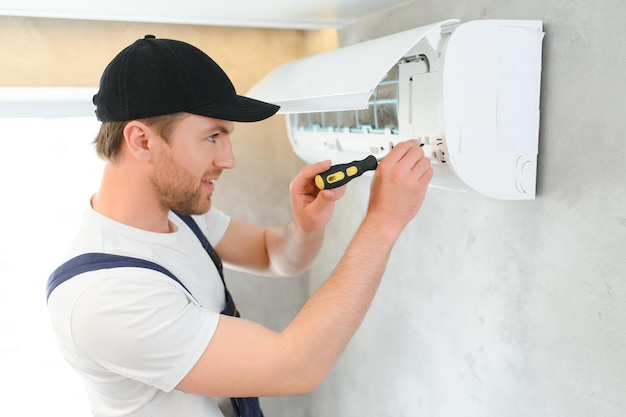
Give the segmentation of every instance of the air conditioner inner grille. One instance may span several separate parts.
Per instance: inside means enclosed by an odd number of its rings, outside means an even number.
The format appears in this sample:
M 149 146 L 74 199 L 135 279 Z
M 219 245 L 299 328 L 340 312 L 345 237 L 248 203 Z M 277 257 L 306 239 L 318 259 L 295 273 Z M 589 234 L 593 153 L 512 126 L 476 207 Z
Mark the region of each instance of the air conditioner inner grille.
M 390 70 L 386 78 L 377 85 L 370 98 L 368 109 L 358 110 L 306 113 L 297 114 L 295 129 L 309 131 L 331 130 L 337 132 L 380 134 L 389 133 L 398 135 L 399 79 L 399 68 L 396 63 Z

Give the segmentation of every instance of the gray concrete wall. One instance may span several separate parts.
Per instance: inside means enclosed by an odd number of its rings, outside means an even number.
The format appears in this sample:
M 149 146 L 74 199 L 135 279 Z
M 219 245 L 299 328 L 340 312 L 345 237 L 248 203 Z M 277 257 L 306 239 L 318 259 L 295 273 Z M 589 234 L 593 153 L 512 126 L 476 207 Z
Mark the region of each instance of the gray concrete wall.
M 449 0 L 421 1 L 369 18 L 340 32 L 341 43 L 348 44 L 450 18 L 464 21 L 493 18 L 540 19 L 545 24 L 537 200 L 528 202 L 495 201 L 478 195 L 430 189 L 422 210 L 398 241 L 371 311 L 329 378 L 311 398 L 312 416 L 426 416 L 430 417 L 477 416 L 626 416 L 626 140 L 625 26 L 626 4 L 621 0 L 596 1 L 482 0 L 463 2 Z M 365 212 L 370 180 L 361 178 L 351 184 L 332 221 L 321 256 L 311 272 L 310 292 L 331 272 Z

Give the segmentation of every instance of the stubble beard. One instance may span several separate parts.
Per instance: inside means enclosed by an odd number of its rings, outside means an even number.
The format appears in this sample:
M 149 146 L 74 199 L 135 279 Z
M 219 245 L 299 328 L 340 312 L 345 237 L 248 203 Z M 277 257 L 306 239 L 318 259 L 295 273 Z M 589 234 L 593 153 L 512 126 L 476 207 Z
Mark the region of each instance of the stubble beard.
M 183 168 L 176 165 L 170 155 L 163 155 L 150 180 L 156 194 L 160 199 L 163 206 L 184 215 L 201 214 L 208 212 L 211 207 L 211 193 L 207 197 L 203 197 L 201 191 L 203 186 L 201 180 L 196 178 L 190 174 Z

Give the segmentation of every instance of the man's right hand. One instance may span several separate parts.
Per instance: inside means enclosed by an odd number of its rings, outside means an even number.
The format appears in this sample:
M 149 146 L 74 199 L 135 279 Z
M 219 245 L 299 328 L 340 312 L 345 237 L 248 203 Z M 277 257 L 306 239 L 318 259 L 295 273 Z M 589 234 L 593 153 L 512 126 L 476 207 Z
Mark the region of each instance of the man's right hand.
M 399 234 L 407 224 L 418 212 L 424 199 L 427 188 L 433 176 L 433 172 L 429 159 L 425 157 L 424 152 L 417 140 L 411 140 L 397 144 L 379 164 L 372 179 L 368 211 L 368 217 L 384 222 L 389 231 Z

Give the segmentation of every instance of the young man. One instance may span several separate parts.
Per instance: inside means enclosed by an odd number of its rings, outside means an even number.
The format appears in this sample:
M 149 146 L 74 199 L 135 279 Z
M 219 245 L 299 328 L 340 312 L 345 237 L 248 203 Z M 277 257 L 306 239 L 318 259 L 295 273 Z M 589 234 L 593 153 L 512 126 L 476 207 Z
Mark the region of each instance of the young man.
M 290 185 L 293 220 L 284 227 L 262 228 L 233 219 L 211 206 L 211 196 L 223 170 L 236 167 L 230 141 L 234 123 L 263 120 L 278 111 L 276 106 L 237 95 L 228 77 L 206 54 L 186 43 L 147 36 L 121 51 L 105 69 L 94 102 L 98 119 L 103 122 L 95 142 L 98 155 L 107 161 L 99 191 L 92 197 L 81 228 L 66 259 L 88 254 L 110 254 L 148 261 L 170 272 L 129 265 L 98 269 L 91 264 L 62 281 L 57 270 L 49 282 L 48 307 L 63 356 L 84 380 L 95 416 L 222 416 L 217 404 L 220 397 L 233 397 L 236 413 L 261 415 L 256 404 L 248 405 L 243 397 L 287 395 L 311 392 L 322 382 L 362 320 L 381 280 L 390 252 L 401 231 L 419 210 L 433 172 L 416 140 L 398 144 L 380 164 L 373 178 L 367 214 L 337 267 L 282 333 L 234 316 L 234 307 L 223 282 L 216 252 L 226 264 L 256 272 L 283 276 L 296 274 L 307 268 L 317 255 L 336 200 L 344 194 L 344 189 L 318 191 L 314 184 L 314 176 L 330 167 L 330 160 L 304 167 Z M 202 242 L 192 227 L 196 224 L 210 243 Z

